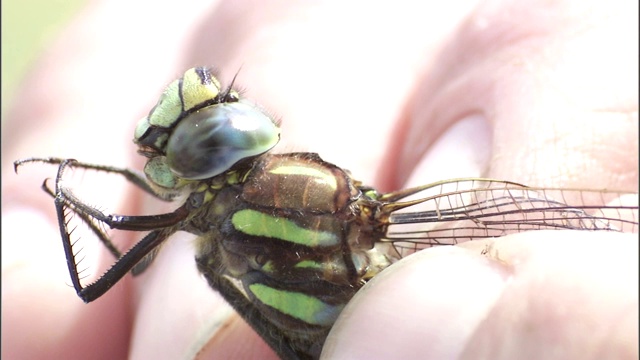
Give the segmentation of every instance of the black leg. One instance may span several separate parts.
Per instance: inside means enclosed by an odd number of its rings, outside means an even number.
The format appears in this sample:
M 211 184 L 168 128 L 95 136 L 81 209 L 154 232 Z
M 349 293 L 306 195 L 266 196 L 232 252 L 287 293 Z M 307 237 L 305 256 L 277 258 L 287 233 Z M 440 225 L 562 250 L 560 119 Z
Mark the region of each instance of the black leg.
M 145 177 L 130 169 L 94 164 L 76 161 L 75 159 L 67 159 L 51 157 L 49 158 L 30 158 L 14 161 L 14 169 L 16 172 L 19 167 L 27 163 L 38 162 L 55 165 L 59 165 L 66 161 L 70 167 L 71 166 L 78 168 L 86 169 L 109 173 L 121 175 L 127 180 L 139 188 L 159 199 L 166 201 L 170 201 L 174 199 L 177 194 L 175 193 L 163 194 L 158 193 L 150 186 Z
M 134 216 L 106 215 L 94 208 L 81 202 L 70 190 L 60 186 L 66 168 L 72 164 L 75 160 L 62 160 L 59 165 L 54 193 L 53 191 L 58 219 L 58 223 L 69 270 L 73 285 L 78 295 L 86 302 L 92 301 L 103 295 L 107 291 L 128 272 L 132 269 L 144 258 L 148 256 L 153 256 L 155 249 L 172 234 L 181 229 L 181 222 L 190 214 L 186 204 L 171 213 L 149 216 Z M 109 270 L 93 283 L 86 286 L 81 284 L 73 246 L 68 229 L 68 209 L 80 215 L 81 219 L 88 223 L 91 229 L 104 243 L 113 245 L 109 238 L 98 226 L 100 222 L 105 223 L 112 228 L 125 230 L 142 231 L 153 230 L 123 255 L 119 257 Z M 45 186 L 45 191 L 51 195 L 51 190 Z
M 116 259 L 120 258 L 122 254 L 117 248 L 111 241 L 108 236 L 93 220 L 90 216 L 84 213 L 78 211 L 72 206 L 70 206 L 69 209 L 74 212 L 76 216 L 80 217 L 82 220 L 98 238 L 109 251 Z M 55 200 L 56 196 L 54 191 L 50 189 L 47 183 L 47 179 L 45 179 L 41 187 L 41 188 Z

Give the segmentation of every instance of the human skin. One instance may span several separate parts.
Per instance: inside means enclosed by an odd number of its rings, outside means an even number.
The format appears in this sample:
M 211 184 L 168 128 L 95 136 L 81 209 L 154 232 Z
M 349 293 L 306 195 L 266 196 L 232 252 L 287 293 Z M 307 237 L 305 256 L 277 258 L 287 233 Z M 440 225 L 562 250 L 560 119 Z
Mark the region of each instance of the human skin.
M 192 65 L 214 65 L 228 82 L 239 69 L 238 82 L 250 96 L 282 119 L 282 141 L 277 151 L 311 151 L 350 170 L 354 176 L 385 191 L 455 176 L 480 176 L 512 180 L 531 185 L 637 191 L 638 173 L 638 34 L 637 3 L 582 1 L 476 2 L 424 5 L 413 2 L 386 5 L 325 3 L 184 1 L 175 3 L 101 1 L 92 3 L 43 55 L 21 87 L 3 125 L 2 358 L 178 358 L 194 354 L 204 343 L 201 358 L 275 358 L 251 328 L 237 318 L 195 272 L 187 236 L 179 234 L 170 240 L 146 274 L 133 280 L 129 275 L 104 296 L 85 306 L 69 287 L 51 199 L 37 189 L 43 178 L 53 176 L 55 168 L 36 164 L 13 175 L 12 161 L 31 156 L 56 156 L 140 169 L 143 163 L 131 141 L 135 122 L 152 108 L 163 87 Z M 525 355 L 532 358 L 638 358 L 638 236 L 622 234 L 551 231 L 508 236 L 477 247 L 445 247 L 427 250 L 389 269 L 356 297 L 342 315 L 324 347 L 329 358 L 512 358 Z M 105 181 L 94 186 L 106 189 L 102 205 L 121 214 L 169 212 L 173 205 L 158 208 L 149 198 Z M 119 240 L 122 248 L 140 238 L 134 232 Z M 447 131 L 456 123 L 470 124 L 472 131 Z M 113 261 L 105 251 L 100 270 Z M 454 145 L 436 143 L 444 137 Z

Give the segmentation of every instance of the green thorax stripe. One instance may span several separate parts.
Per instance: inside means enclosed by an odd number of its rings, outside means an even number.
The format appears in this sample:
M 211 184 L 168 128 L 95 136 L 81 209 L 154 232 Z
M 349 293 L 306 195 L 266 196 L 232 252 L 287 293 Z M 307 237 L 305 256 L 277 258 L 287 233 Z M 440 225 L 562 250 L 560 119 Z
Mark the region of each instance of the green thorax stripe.
M 323 268 L 323 264 L 319 262 L 311 260 L 304 260 L 297 263 L 296 262 L 295 268 L 300 268 L 317 269 L 321 269 Z
M 269 215 L 256 210 L 248 209 L 243 209 L 234 213 L 232 217 L 232 224 L 236 230 L 249 235 L 274 238 L 293 243 L 313 247 L 322 247 L 335 246 L 339 244 L 339 237 L 332 233 L 325 231 L 310 230 L 302 227 L 287 218 Z
M 333 324 L 343 308 L 343 305 L 330 305 L 325 303 L 314 297 L 301 293 L 276 289 L 260 283 L 255 283 L 248 286 L 250 290 L 259 301 L 287 315 L 313 325 L 325 326 L 329 326 Z

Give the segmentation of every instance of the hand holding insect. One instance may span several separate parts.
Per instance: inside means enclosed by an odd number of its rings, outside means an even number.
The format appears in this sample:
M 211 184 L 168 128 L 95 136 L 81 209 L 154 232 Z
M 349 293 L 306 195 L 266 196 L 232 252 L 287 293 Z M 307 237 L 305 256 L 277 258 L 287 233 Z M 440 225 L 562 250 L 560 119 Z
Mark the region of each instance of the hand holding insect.
M 611 186 L 626 188 L 637 182 L 637 164 L 634 169 L 635 160 L 637 156 L 637 136 L 624 137 L 628 133 L 634 133 L 626 130 L 628 125 L 623 121 L 616 122 L 609 119 L 607 128 L 608 132 L 601 131 L 594 134 L 593 132 L 585 130 L 590 128 L 584 125 L 585 117 L 576 115 L 582 112 L 573 113 L 569 112 L 564 112 L 561 117 L 568 122 L 575 120 L 583 121 L 572 125 L 576 132 L 574 137 L 585 139 L 583 144 L 582 142 L 572 145 L 562 144 L 563 138 L 557 139 L 558 143 L 553 143 L 561 149 L 567 149 L 574 150 L 578 149 L 577 153 L 583 151 L 587 154 L 589 144 L 599 143 L 601 141 L 612 145 L 605 151 L 616 153 L 613 149 L 618 148 L 636 152 L 633 156 L 628 157 L 634 161 L 629 162 L 625 161 L 627 155 L 621 157 L 607 156 L 607 162 L 598 161 L 600 158 L 600 153 L 603 149 L 596 148 L 591 151 L 598 151 L 598 153 L 591 154 L 597 165 L 593 167 L 594 173 L 587 175 L 581 175 L 585 170 L 583 165 L 579 162 L 574 162 L 575 158 L 567 157 L 568 164 L 564 164 L 566 173 L 568 178 L 573 178 L 577 179 L 575 184 L 567 183 L 562 183 L 563 186 L 586 186 L 590 184 L 585 181 L 593 181 L 594 184 L 602 184 L 597 177 L 598 174 L 607 178 L 612 182 L 606 182 L 601 187 L 612 185 Z M 290 78 L 296 76 L 290 72 L 282 71 L 283 78 L 279 82 L 267 81 L 269 77 L 275 74 L 280 74 L 277 69 L 269 68 L 269 64 L 263 65 L 266 67 L 261 69 L 252 65 L 250 66 L 245 62 L 245 68 L 248 74 L 243 77 L 251 84 L 250 92 L 252 97 L 271 105 L 275 109 L 279 112 L 282 112 L 284 120 L 291 125 L 289 132 L 285 137 L 291 139 L 298 139 L 299 144 L 312 144 L 304 148 L 307 150 L 317 151 L 323 154 L 328 153 L 328 154 L 340 152 L 344 150 L 334 144 L 327 145 L 326 149 L 322 146 L 316 146 L 313 142 L 313 140 L 305 141 L 311 137 L 317 137 L 322 138 L 319 132 L 311 131 L 311 135 L 305 133 L 304 128 L 310 126 L 306 123 L 301 127 L 296 127 L 295 121 L 302 121 L 316 122 L 315 118 L 319 114 L 325 114 L 320 109 L 308 106 L 308 98 L 318 99 L 323 96 L 313 96 L 313 91 L 317 91 L 322 94 L 331 94 L 330 89 L 324 89 L 320 87 L 304 92 L 301 97 L 303 99 L 297 99 L 295 94 L 291 94 L 291 91 L 286 91 L 289 95 L 283 103 L 279 104 L 277 99 L 273 100 L 267 96 L 263 96 L 260 92 L 266 92 L 262 89 L 272 89 L 272 92 L 278 93 L 277 89 L 281 86 L 286 86 L 290 89 L 291 83 Z M 110 334 L 116 338 L 106 344 L 104 338 L 100 339 L 99 338 L 93 339 L 88 334 L 95 332 L 90 331 L 82 331 L 83 334 L 87 334 L 89 336 L 83 337 L 83 341 L 87 341 L 93 351 L 97 349 L 102 349 L 105 351 L 116 351 L 115 354 L 120 354 L 127 353 L 126 341 L 128 340 L 127 336 L 129 335 L 127 325 L 129 324 L 127 314 L 123 314 L 120 316 L 113 316 L 113 311 L 120 311 L 127 308 L 127 302 L 130 301 L 125 291 L 120 291 L 111 298 L 106 300 L 100 305 L 90 308 L 84 308 L 76 307 L 75 303 L 70 302 L 75 299 L 65 299 L 63 306 L 68 306 L 68 311 L 72 314 L 64 317 L 74 319 L 82 319 L 76 323 L 89 327 L 94 326 L 105 328 L 102 324 L 108 323 L 112 325 L 114 329 Z M 597 252 L 602 255 L 601 261 L 608 265 L 601 266 L 598 270 L 603 279 L 620 279 L 621 284 L 637 284 L 637 280 L 632 279 L 624 276 L 625 274 L 629 275 L 624 265 L 634 261 L 634 259 L 629 259 L 621 255 L 637 254 L 637 251 L 629 251 L 629 247 L 638 246 L 634 243 L 626 242 L 619 242 L 615 240 L 609 240 L 600 239 L 596 240 L 587 240 L 589 244 L 596 246 L 606 246 L 609 251 Z M 490 168 L 498 173 L 486 174 L 487 175 L 498 176 L 511 179 L 518 180 L 523 176 L 535 176 L 525 170 L 528 164 L 537 164 L 539 167 L 541 159 L 545 158 L 544 148 L 538 148 L 539 152 L 524 152 L 525 158 L 516 156 L 504 158 L 506 154 L 520 154 L 516 151 L 512 152 L 504 149 L 509 149 L 509 146 L 514 146 L 513 142 L 505 141 L 504 137 L 497 137 L 496 141 L 499 145 L 496 146 L 502 151 L 502 158 L 498 157 L 498 162 L 491 164 Z M 551 274 L 558 273 L 568 274 L 565 270 L 570 269 L 574 270 L 590 266 L 593 264 L 586 261 L 588 259 L 593 261 L 595 257 L 595 253 L 590 256 L 571 256 L 570 246 L 560 245 L 568 240 L 564 237 L 570 235 L 553 235 L 560 238 L 555 238 L 556 241 L 540 242 L 533 242 L 529 243 L 525 241 L 528 244 L 519 249 L 524 249 L 524 253 L 529 253 L 538 254 L 533 259 L 540 259 L 541 254 L 553 252 L 558 256 L 556 260 L 560 259 L 564 260 L 566 268 L 558 267 L 553 267 L 549 270 Z M 536 98 L 541 102 L 534 105 L 529 104 L 518 107 L 519 102 L 516 100 L 522 100 L 521 94 L 510 94 L 512 97 L 500 97 L 500 103 L 511 104 L 512 108 L 499 108 L 496 103 L 489 102 L 482 105 L 488 109 L 500 109 L 506 112 L 498 112 L 495 118 L 496 123 L 494 126 L 502 131 L 512 131 L 517 135 L 517 129 L 513 129 L 509 123 L 500 123 L 501 120 L 508 119 L 521 119 L 521 114 L 532 111 L 537 112 L 536 120 L 540 120 L 540 118 L 545 118 L 542 114 L 546 114 L 543 110 L 550 110 L 544 106 L 556 106 L 557 110 L 557 104 L 550 104 L 542 101 L 547 98 Z M 109 109 L 105 109 L 105 112 L 110 115 L 109 118 L 110 119 L 109 126 L 105 127 L 105 131 L 113 131 L 119 134 L 111 136 L 103 134 L 112 143 L 109 149 L 114 149 L 115 153 L 108 151 L 108 158 L 101 162 L 103 163 L 118 164 L 120 159 L 126 164 L 126 157 L 120 151 L 121 148 L 126 148 L 127 145 L 117 146 L 112 142 L 123 141 L 128 141 L 128 136 L 121 136 L 124 134 L 129 135 L 131 132 L 125 131 L 127 126 L 117 126 L 114 122 L 119 121 L 126 124 L 136 117 L 131 110 L 132 114 L 123 114 L 128 109 L 133 109 L 132 104 L 119 104 L 120 106 L 114 106 L 114 110 Z M 428 341 L 430 334 L 429 329 L 433 329 L 437 333 L 441 334 L 445 331 L 445 327 L 451 325 L 452 321 L 427 322 L 431 327 L 425 327 L 426 320 L 414 326 L 406 326 L 411 329 L 419 329 L 415 333 L 421 341 L 409 341 L 407 343 L 419 345 L 422 343 L 429 344 L 429 348 L 434 349 L 433 342 Z M 340 101 L 340 97 L 336 100 L 334 97 L 328 96 L 331 100 L 331 113 L 343 113 L 348 114 L 354 103 L 366 104 L 376 97 L 373 94 L 364 92 L 363 94 L 354 94 L 347 100 L 346 104 Z M 53 124 L 59 124 L 55 122 L 58 119 L 66 121 L 72 121 L 75 117 L 65 113 L 66 109 L 76 108 L 71 104 L 65 103 L 65 98 L 70 99 L 75 99 L 73 89 L 69 89 L 69 93 L 57 94 L 62 97 L 56 104 L 68 104 L 61 107 L 62 111 L 52 110 L 44 116 L 40 116 L 54 121 Z M 364 119 L 381 118 L 381 122 L 388 121 L 390 122 L 394 120 L 393 116 L 381 116 L 380 113 L 399 113 L 399 108 L 398 103 L 394 103 L 392 97 L 391 102 L 384 102 L 371 113 L 378 113 L 377 118 L 368 113 L 363 113 L 363 111 L 369 111 L 369 109 L 358 109 Z M 470 104 L 464 104 L 465 99 L 474 98 L 470 93 L 474 88 L 473 86 L 467 86 L 467 93 L 463 96 L 456 97 L 450 93 L 444 92 L 432 92 L 428 98 L 432 98 L 437 94 L 448 94 L 448 97 L 438 99 L 438 106 L 444 106 L 449 101 L 452 109 L 454 107 L 463 107 Z M 434 264 L 438 264 L 432 266 L 443 266 L 435 270 L 427 271 L 428 274 L 437 274 L 438 278 L 444 278 L 449 283 L 453 280 L 445 276 L 452 273 L 447 269 L 447 265 L 456 260 L 450 260 L 451 262 L 445 261 L 439 262 L 432 257 L 441 255 L 445 258 L 452 255 L 448 251 L 456 252 L 460 250 L 442 250 L 438 255 L 431 255 L 429 263 Z M 49 153 L 52 147 L 44 143 L 41 144 L 43 151 L 34 151 L 33 144 L 29 145 L 28 151 L 19 150 L 19 143 L 3 144 L 3 145 L 11 148 L 11 154 L 16 154 L 16 156 L 10 156 L 6 153 L 8 158 L 13 159 L 23 157 L 27 155 L 43 153 Z M 535 49 L 519 46 L 523 44 L 516 41 L 515 43 L 508 43 L 502 44 L 504 47 L 503 51 L 511 51 L 511 54 L 520 54 L 521 58 L 528 59 L 533 55 L 538 54 Z M 217 65 L 224 69 L 230 68 L 234 61 L 219 55 L 213 54 L 200 54 L 193 58 L 204 57 L 207 59 L 206 63 L 212 63 Z M 386 342 L 391 340 L 386 335 L 384 341 L 379 341 L 372 337 L 365 338 L 367 345 L 358 347 L 359 349 L 368 348 L 371 350 L 371 344 L 380 344 L 386 346 L 396 352 L 392 353 L 398 355 L 399 348 L 406 349 L 406 345 L 401 346 L 396 343 Z M 417 298 L 422 300 L 417 307 L 412 308 L 413 314 L 418 309 L 435 309 L 432 311 L 436 312 L 442 309 L 442 303 L 438 303 L 434 297 L 428 297 L 424 298 Z M 605 298 L 610 302 L 609 306 L 603 306 L 599 308 L 602 310 L 619 308 L 615 302 L 623 301 L 626 299 L 633 302 L 633 298 L 629 298 L 629 294 L 633 293 L 637 294 L 637 291 L 630 291 L 634 289 L 626 289 L 630 292 L 623 292 L 612 298 Z M 78 352 L 77 344 L 78 340 L 77 332 L 73 332 L 69 338 L 56 343 L 56 350 L 63 354 L 67 344 L 71 348 Z M 509 89 L 509 85 L 516 87 L 522 84 L 523 79 L 515 76 L 508 76 L 501 83 L 496 79 L 492 78 L 486 81 L 499 84 L 498 89 Z M 141 349 L 141 344 L 146 343 L 142 339 L 146 335 L 144 330 L 145 328 L 141 320 L 136 325 L 140 332 L 136 332 L 131 343 L 131 349 Z M 324 122 L 321 128 L 333 131 L 342 126 L 340 117 L 332 116 L 324 116 L 320 119 Z M 216 344 L 206 350 L 213 351 L 219 345 L 225 347 L 233 347 L 234 344 L 243 344 L 242 346 L 246 347 L 246 336 L 243 331 L 241 336 L 235 341 L 233 336 L 226 339 L 224 344 Z M 474 268 L 470 261 L 475 261 L 475 265 L 479 262 L 484 266 L 483 260 L 476 258 L 473 260 L 468 257 L 462 256 L 462 260 L 467 264 L 472 266 L 465 267 L 460 266 L 456 268 L 461 271 L 460 273 L 464 275 L 471 274 L 475 274 L 482 275 L 483 273 L 469 271 Z M 29 97 L 27 94 L 18 105 L 20 109 L 43 109 L 43 106 L 33 106 L 33 104 L 39 104 L 37 97 Z M 468 296 L 459 296 L 464 295 L 459 292 L 455 294 L 444 294 L 442 298 L 449 299 L 446 304 L 454 304 L 457 302 L 449 300 L 452 298 L 460 299 L 460 302 L 468 306 L 468 302 L 472 302 L 476 299 L 469 299 Z M 356 336 L 359 336 L 360 332 L 354 333 L 353 330 L 348 328 L 346 335 L 338 336 L 338 339 L 343 340 L 342 344 L 349 343 L 352 347 L 356 342 Z M 591 287 L 585 287 L 585 292 L 589 291 L 585 298 L 596 298 L 600 295 L 607 293 L 602 287 L 593 286 Z M 154 97 L 164 80 L 160 79 L 156 79 L 154 84 L 150 83 L 145 91 L 149 97 Z M 501 250 L 500 245 L 496 245 L 493 249 L 495 252 L 495 258 L 506 260 L 507 264 L 512 255 L 509 251 Z M 500 289 L 500 284 L 496 277 L 496 272 L 499 276 L 502 270 L 492 272 L 485 278 L 485 282 L 493 285 L 492 289 Z M 495 57 L 490 54 L 483 54 L 486 58 L 487 63 L 492 64 L 495 68 L 489 68 L 496 71 L 505 65 L 499 61 L 499 56 Z M 346 165 L 357 175 L 371 178 L 371 170 L 366 170 L 367 166 L 363 166 L 359 168 L 356 166 Z M 461 78 L 469 84 L 474 84 L 478 85 L 480 79 L 473 76 L 473 68 L 469 64 L 465 64 L 469 67 L 466 70 L 467 78 Z M 465 338 L 462 332 L 457 332 L 461 341 L 453 345 L 449 344 L 452 352 L 447 354 L 458 354 L 452 351 L 464 348 L 465 341 L 469 341 L 469 337 Z M 624 83 L 612 85 L 607 83 L 608 79 L 619 79 L 616 77 L 609 77 L 606 79 L 590 79 L 590 81 L 603 82 L 602 88 L 609 88 L 613 86 L 617 88 L 626 89 Z M 402 165 L 402 160 L 397 160 L 401 163 L 398 169 L 397 176 L 401 179 L 405 179 L 408 175 L 406 172 L 407 167 L 406 162 L 411 163 L 411 160 L 404 160 L 406 164 Z M 27 123 L 33 119 L 39 117 L 34 117 L 33 114 L 26 110 L 20 110 L 26 112 L 26 114 L 14 114 L 14 118 L 18 118 Z M 349 70 L 351 73 L 340 73 L 341 66 L 344 72 L 344 64 L 339 64 L 342 65 L 335 68 L 333 74 L 338 79 L 345 78 L 352 73 L 353 69 Z M 409 308 L 406 304 L 412 297 L 407 298 L 402 298 L 401 307 L 393 307 L 396 305 L 384 304 L 392 309 Z M 380 316 L 380 309 L 369 306 L 362 306 L 358 307 L 354 306 L 354 308 L 366 311 L 375 310 L 376 316 Z M 530 290 L 534 289 L 531 283 L 524 281 L 522 287 L 527 294 L 536 294 Z M 491 308 L 491 304 L 496 304 L 485 299 L 486 303 L 490 304 L 488 307 L 480 307 L 476 308 L 477 314 L 482 314 Z M 569 277 L 568 282 L 569 280 L 574 284 L 578 285 L 580 284 L 587 285 L 589 284 L 577 277 Z M 536 127 L 529 128 L 532 134 L 540 135 L 544 131 L 548 131 L 548 129 L 544 124 L 539 130 L 539 132 L 535 131 Z M 368 140 L 366 144 L 382 144 L 382 141 L 377 141 L 379 134 L 372 134 L 373 140 Z M 541 167 L 548 170 L 550 174 L 556 174 L 553 169 L 557 169 L 559 162 L 546 168 L 543 166 Z M 510 299 L 506 297 L 504 306 L 497 307 L 496 311 L 502 309 L 510 309 L 509 303 Z M 38 131 L 47 137 L 55 139 L 60 137 L 52 136 L 55 132 Z M 49 242 L 56 237 L 55 232 L 45 237 L 41 240 Z M 637 57 L 620 55 L 612 58 L 618 59 L 629 58 L 633 59 L 637 62 Z M 56 309 L 50 309 L 47 313 L 52 316 L 60 315 L 63 312 L 56 312 Z M 540 325 L 543 329 L 546 326 L 552 326 L 553 322 L 545 322 L 543 317 Z M 540 177 L 532 180 L 537 181 L 541 178 L 545 178 L 550 175 L 542 172 L 535 175 Z M 409 54 L 395 53 L 393 55 L 402 58 L 410 58 Z M 535 139 L 528 140 L 527 144 L 535 149 L 536 148 Z M 228 51 L 228 53 L 242 58 L 244 63 L 246 56 L 245 54 L 236 54 Z M 47 73 L 56 74 L 63 74 L 66 72 L 60 70 L 54 71 L 48 70 Z M 274 45 L 282 44 L 281 45 L 287 44 L 287 37 L 285 40 L 279 39 Z M 363 63 L 369 63 L 372 59 L 367 56 L 359 61 Z M 358 156 L 356 151 L 351 154 L 346 154 L 344 161 L 349 161 L 346 157 Z M 382 145 L 371 150 L 373 152 L 383 152 Z M 559 296 L 556 300 L 561 303 L 567 300 L 567 297 Z M 382 81 L 378 80 L 373 83 L 380 85 L 380 84 L 387 85 L 389 81 Z M 400 339 L 406 339 L 410 335 L 404 330 Z M 347 131 L 346 138 L 352 139 L 354 132 Z M 539 93 L 543 95 L 548 93 L 549 88 L 543 88 Z M 522 297 L 515 296 L 510 300 L 516 304 L 518 299 L 522 299 Z M 398 89 L 397 84 L 389 86 L 383 86 L 388 89 Z M 394 64 L 394 68 L 403 69 L 402 63 Z M 417 99 L 421 99 L 422 93 L 411 94 Z M 23 279 L 15 278 L 22 283 L 27 283 L 31 284 L 32 279 L 28 282 Z M 370 322 L 385 322 L 380 318 L 375 318 Z M 67 155 L 77 157 L 79 152 L 75 151 Z M 589 271 L 576 271 L 576 274 L 589 274 Z M 19 311 L 13 310 L 12 313 L 19 313 L 21 314 L 28 313 L 28 311 Z M 424 101 L 425 106 L 436 106 L 428 101 Z M 326 64 L 317 64 L 316 69 L 322 68 L 324 65 L 327 70 Z M 251 44 L 251 38 L 246 38 L 244 44 Z M 570 74 L 566 68 L 560 68 L 564 74 Z M 386 124 L 375 124 L 381 128 L 388 128 Z M 606 313 L 601 314 L 595 314 L 606 320 Z M 46 329 L 46 324 L 41 324 L 34 322 L 43 329 Z M 42 337 L 48 339 L 50 335 L 46 330 L 42 332 L 47 335 Z M 408 288 L 421 289 L 422 287 L 415 287 L 415 282 Z M 78 120 L 83 120 L 89 118 L 89 116 L 80 116 Z M 140 291 L 143 293 L 151 289 L 142 287 Z M 136 70 L 133 74 L 140 74 L 139 68 L 132 67 Z M 605 140 L 607 136 L 613 136 L 615 140 L 609 139 L 609 141 Z M 402 282 L 395 279 L 392 284 L 401 284 Z M 13 323 L 16 327 L 16 323 L 23 318 L 16 318 Z M 339 81 L 333 83 L 333 90 L 335 90 L 335 86 L 341 82 Z M 21 192 L 24 187 L 18 187 L 16 183 L 14 189 L 20 189 Z M 363 96 L 359 101 L 355 101 L 354 97 Z M 138 313 L 143 309 L 135 308 L 134 313 Z M 313 31 L 313 23 L 309 25 L 309 31 Z M 99 146 L 94 148 L 101 151 L 105 148 Z M 427 289 L 437 291 L 435 286 L 430 288 L 426 286 Z M 549 274 L 550 279 L 557 279 L 559 278 Z M 347 318 L 347 327 L 350 319 L 354 321 L 354 317 Z M 589 59 L 589 56 L 582 56 L 581 60 Z M 385 180 L 391 183 L 398 180 L 388 179 Z M 429 117 L 423 114 L 424 118 L 435 119 L 433 116 Z M 335 28 L 336 33 L 342 33 L 339 28 Z M 63 78 L 58 82 L 63 83 L 68 79 Z M 46 299 L 45 305 L 52 301 L 52 299 Z M 173 69 L 173 76 L 180 70 Z M 535 344 L 535 338 L 527 338 Z M 26 325 L 22 325 L 24 330 L 30 328 Z M 416 106 L 415 111 L 420 111 L 420 106 Z M 57 125 L 52 130 L 60 131 Z M 70 290 L 65 287 L 61 290 L 67 292 Z M 13 304 L 12 309 L 18 309 L 17 305 Z M 366 328 L 371 328 L 370 323 L 364 326 Z M 477 11 L 487 12 L 487 9 L 481 9 Z M 286 58 L 280 63 L 281 64 L 286 64 Z M 615 63 L 610 70 L 615 71 Z M 258 76 L 253 76 L 255 71 L 258 71 Z M 552 88 L 557 88 L 557 84 L 552 84 Z M 598 137 L 599 141 L 594 141 L 593 137 Z M 366 163 L 367 157 L 366 155 L 362 163 Z M 15 235 L 10 238 L 15 239 L 20 238 Z M 58 300 L 54 302 L 60 304 L 63 300 Z M 155 313 L 161 313 L 162 309 L 158 309 Z M 409 158 L 421 155 L 412 154 Z M 382 186 L 390 186 L 390 184 L 379 184 Z M 597 236 L 609 237 L 609 234 Z M 97 96 L 97 98 L 105 99 L 106 97 Z M 360 86 L 363 84 L 353 84 L 353 86 Z M 73 141 L 67 140 L 63 142 L 71 143 Z M 47 270 L 42 270 L 38 272 L 41 274 Z M 122 71 L 126 71 L 131 69 L 123 68 Z M 52 261 L 59 262 L 57 257 Z M 38 308 L 48 308 L 45 306 L 35 307 Z M 256 55 L 256 63 L 260 62 Z M 380 165 L 380 169 L 384 169 L 384 165 Z M 363 320 L 370 319 L 370 317 L 364 317 Z M 86 104 L 86 107 L 91 108 L 90 104 Z M 415 68 L 410 72 L 415 74 Z M 152 72 L 144 74 L 151 76 Z M 114 114 L 109 114 L 109 111 L 114 111 Z M 273 28 L 278 29 L 277 23 Z M 612 50 L 627 51 L 620 49 L 614 49 Z M 446 86 L 443 88 L 451 90 L 451 87 L 447 88 Z M 429 91 L 423 89 L 422 91 L 429 93 Z M 295 134 L 299 130 L 299 137 Z M 358 326 L 358 323 L 354 323 L 353 326 Z M 169 324 L 166 329 L 172 328 Z M 238 20 L 228 19 L 232 22 Z M 363 52 L 362 55 L 365 56 L 367 52 Z M 607 98 L 603 97 L 605 104 Z M 451 289 L 452 287 L 447 286 L 446 289 Z M 565 287 L 560 287 L 560 289 L 568 289 Z M 506 319 L 502 317 L 496 317 L 499 319 Z M 556 80 L 557 76 L 550 79 Z M 488 266 L 491 271 L 493 266 Z M 135 78 L 132 74 L 129 78 Z M 443 84 L 451 84 L 446 81 Z M 132 99 L 132 102 L 140 100 Z M 519 166 L 513 166 L 513 164 L 519 164 Z M 508 171 L 514 171 L 510 175 Z M 535 248 L 544 250 L 532 250 Z M 128 350 L 134 353 L 137 353 L 133 350 Z M 500 17 L 495 14 L 492 14 L 498 18 Z M 605 30 L 595 30 L 600 31 L 607 31 L 605 27 Z M 136 351 L 144 351 L 144 346 L 141 350 Z M 336 107 L 344 106 L 344 108 L 338 108 Z M 414 124 L 412 126 L 423 126 Z M 386 134 L 383 130 L 379 132 Z M 357 161 L 353 161 L 350 163 L 357 163 Z M 188 311 L 192 308 L 186 307 Z M 130 83 L 137 83 L 135 80 Z M 367 126 L 374 126 L 368 123 Z M 555 261 L 556 264 L 562 261 Z M 522 26 L 526 28 L 526 23 Z M 327 29 L 323 25 L 322 29 Z M 261 54 L 257 50 L 256 54 Z M 534 71 L 534 75 L 539 73 Z M 35 96 L 32 92 L 30 96 Z M 19 115 L 29 115 L 27 116 L 17 116 Z M 344 144 L 349 144 L 345 140 Z M 66 152 L 62 148 L 61 152 Z M 56 242 L 55 246 L 60 246 Z M 616 287 L 619 291 L 621 287 Z M 472 307 L 469 311 L 474 311 Z M 127 125 L 131 128 L 132 124 Z M 507 58 L 513 58 L 511 55 Z M 539 64 L 534 61 L 533 64 Z M 40 136 L 35 133 L 34 136 Z M 526 179 L 527 182 L 532 179 Z M 10 186 L 5 189 L 11 189 Z M 158 341 L 156 338 L 154 343 Z M 267 44 L 262 45 L 267 47 Z M 149 71 L 149 68 L 144 71 Z M 635 141 L 635 146 L 632 142 Z M 630 141 L 630 146 L 627 146 Z M 622 151 L 617 152 L 622 154 Z M 502 160 L 505 160 L 508 165 Z M 7 202 L 7 199 L 2 200 Z M 50 207 L 50 204 L 45 205 Z M 585 276 L 584 280 L 588 279 Z M 278 66 L 272 64 L 271 66 Z M 331 137 L 324 137 L 326 139 Z M 426 282 L 429 280 L 422 280 Z M 400 285 L 393 285 L 395 287 Z M 635 350 L 637 353 L 637 346 Z M 492 73 L 490 70 L 488 73 Z M 342 78 L 340 75 L 344 75 Z M 398 78 L 402 78 L 400 75 Z M 395 101 L 399 101 L 397 98 Z M 52 148 L 58 148 L 57 146 Z M 19 151 L 20 155 L 17 155 Z M 136 283 L 134 286 L 138 286 Z M 634 300 L 637 302 L 637 298 Z M 430 312 L 424 312 L 427 314 Z M 34 323 L 32 320 L 30 323 Z M 405 322 L 403 325 L 407 325 Z M 175 347 L 175 344 L 171 346 Z M 219 22 L 214 23 L 219 24 Z M 376 64 L 381 65 L 381 63 Z M 62 96 L 64 94 L 67 96 Z M 120 132 L 122 129 L 122 134 Z M 635 260 L 637 263 L 637 258 Z

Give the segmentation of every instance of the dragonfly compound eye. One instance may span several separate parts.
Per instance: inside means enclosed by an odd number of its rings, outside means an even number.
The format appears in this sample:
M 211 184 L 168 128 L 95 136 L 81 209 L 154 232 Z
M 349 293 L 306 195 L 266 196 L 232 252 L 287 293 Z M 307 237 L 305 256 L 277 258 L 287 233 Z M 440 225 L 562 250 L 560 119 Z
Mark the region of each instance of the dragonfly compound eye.
M 209 178 L 220 174 L 230 169 L 234 164 L 243 159 L 265 153 L 278 143 L 280 136 L 280 131 L 277 125 L 262 111 L 254 105 L 242 102 L 231 102 L 218 104 L 206 107 L 190 114 L 180 121 L 171 135 L 166 148 L 167 163 L 173 172 L 184 179 L 197 180 Z

